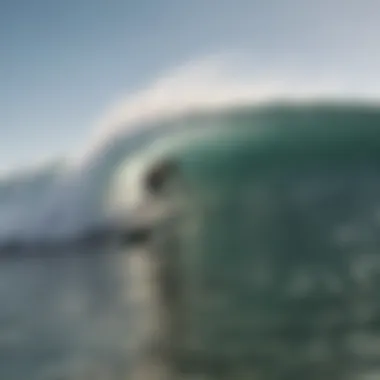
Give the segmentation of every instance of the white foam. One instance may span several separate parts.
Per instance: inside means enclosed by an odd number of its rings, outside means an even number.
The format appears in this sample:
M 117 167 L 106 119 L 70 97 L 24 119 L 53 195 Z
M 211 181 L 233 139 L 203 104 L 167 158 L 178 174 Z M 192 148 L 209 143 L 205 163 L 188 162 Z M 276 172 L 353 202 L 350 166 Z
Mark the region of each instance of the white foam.
M 348 96 L 342 85 L 330 80 L 323 81 L 319 78 L 314 82 L 310 80 L 307 84 L 303 81 L 299 82 L 293 78 L 281 78 L 277 75 L 257 76 L 251 73 L 247 74 L 232 68 L 237 66 L 230 62 L 228 58 L 218 56 L 210 58 L 193 61 L 165 74 L 153 83 L 134 94 L 129 95 L 112 105 L 101 119 L 90 139 L 89 144 L 75 159 L 85 161 L 106 144 L 120 134 L 129 133 L 151 122 L 201 110 L 217 109 L 239 105 L 264 103 L 279 99 L 284 99 L 300 102 L 326 97 L 338 97 Z

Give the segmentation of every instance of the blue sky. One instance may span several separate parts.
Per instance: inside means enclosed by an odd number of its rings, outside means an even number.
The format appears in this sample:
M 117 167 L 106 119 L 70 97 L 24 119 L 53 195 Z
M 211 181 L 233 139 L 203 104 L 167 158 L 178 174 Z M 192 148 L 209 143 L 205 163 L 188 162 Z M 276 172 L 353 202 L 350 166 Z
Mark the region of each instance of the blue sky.
M 186 0 L 106 0 L 0 0 L 0 169 L 22 165 L 75 149 L 85 142 L 104 110 L 127 93 L 135 90 L 157 77 L 160 73 L 195 58 L 226 51 L 244 51 L 248 70 L 259 71 L 269 67 L 285 74 L 297 75 L 306 80 L 324 75 L 343 79 L 351 91 L 379 91 L 380 80 L 377 76 L 380 66 L 380 25 L 379 21 L 380 3 L 376 0 Z

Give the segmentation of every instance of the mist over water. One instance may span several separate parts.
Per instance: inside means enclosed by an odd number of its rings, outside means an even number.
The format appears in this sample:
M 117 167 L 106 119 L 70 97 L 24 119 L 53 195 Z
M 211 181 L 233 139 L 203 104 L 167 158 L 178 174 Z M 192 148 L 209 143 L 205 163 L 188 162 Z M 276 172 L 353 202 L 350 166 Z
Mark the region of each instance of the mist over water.
M 65 239 L 99 224 L 107 223 L 104 216 L 108 214 L 105 198 L 112 189 L 112 179 L 122 163 L 128 162 L 128 158 L 140 148 L 148 146 L 158 138 L 173 133 L 173 128 L 164 127 L 167 121 L 202 110 L 221 109 L 245 105 L 255 105 L 269 103 L 279 100 L 296 103 L 321 99 L 341 99 L 353 97 L 342 83 L 320 79 L 308 82 L 278 75 L 247 74 L 247 70 L 232 70 L 236 66 L 223 56 L 215 56 L 210 58 L 193 61 L 167 73 L 150 85 L 118 102 L 108 110 L 95 127 L 93 135 L 83 149 L 59 162 L 45 165 L 41 169 L 25 170 L 21 173 L 13 172 L 3 175 L 0 181 L 0 242 L 9 239 L 25 240 L 25 243 L 46 238 Z M 363 94 L 356 94 L 359 98 L 363 98 Z M 367 100 L 372 98 L 368 95 Z

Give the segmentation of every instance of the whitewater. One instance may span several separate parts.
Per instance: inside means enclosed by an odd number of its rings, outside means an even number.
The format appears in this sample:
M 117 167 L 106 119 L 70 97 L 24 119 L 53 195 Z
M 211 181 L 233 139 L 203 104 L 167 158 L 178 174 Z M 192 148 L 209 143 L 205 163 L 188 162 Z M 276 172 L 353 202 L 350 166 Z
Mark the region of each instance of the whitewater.
M 191 123 L 181 123 L 187 116 L 202 111 L 227 109 L 250 105 L 257 106 L 282 101 L 295 103 L 310 102 L 320 99 L 351 98 L 342 83 L 324 82 L 319 80 L 315 83 L 299 83 L 289 78 L 281 79 L 250 77 L 239 75 L 220 59 L 213 58 L 192 62 L 164 75 L 151 85 L 142 90 L 123 99 L 111 108 L 94 128 L 94 134 L 89 137 L 88 143 L 80 151 L 70 155 L 63 159 L 45 163 L 40 167 L 20 171 L 15 170 L 0 177 L 0 243 L 5 244 L 16 241 L 25 245 L 44 240 L 57 241 L 72 239 L 94 228 L 102 228 L 117 222 L 111 210 L 119 208 L 112 199 L 112 194 L 125 192 L 122 181 L 115 179 L 121 170 L 126 170 L 133 155 L 156 141 L 182 132 L 192 128 Z M 129 212 L 127 208 L 122 210 L 127 221 Z

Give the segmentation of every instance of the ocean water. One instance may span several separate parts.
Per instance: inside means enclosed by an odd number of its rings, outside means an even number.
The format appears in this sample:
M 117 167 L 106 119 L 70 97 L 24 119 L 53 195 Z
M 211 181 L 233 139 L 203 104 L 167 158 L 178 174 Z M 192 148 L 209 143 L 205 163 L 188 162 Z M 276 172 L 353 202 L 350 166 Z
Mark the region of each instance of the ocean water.
M 380 109 L 374 106 L 337 104 L 326 101 L 315 113 L 313 105 L 271 104 L 259 105 L 250 92 L 238 96 L 233 92 L 214 97 L 203 91 L 191 94 L 195 101 L 182 100 L 181 106 L 171 98 L 166 98 L 167 106 L 149 107 L 142 96 L 125 113 L 128 117 L 110 125 L 83 149 L 77 157 L 51 163 L 33 170 L 12 173 L 0 179 L 0 379 L 13 380 L 169 380 L 155 368 L 146 375 L 133 375 L 137 362 L 139 369 L 149 355 L 149 342 L 154 339 L 155 317 L 160 305 L 155 305 L 154 290 L 162 285 L 149 278 L 148 258 L 143 251 L 136 255 L 135 248 L 121 244 L 119 237 L 145 218 L 156 221 L 160 214 L 141 185 L 144 176 L 168 146 L 185 143 L 196 136 L 202 141 L 202 133 L 222 127 L 234 128 L 250 114 L 264 115 L 270 128 L 272 120 L 291 116 L 294 110 L 304 109 L 295 121 L 312 127 L 324 122 L 318 115 L 328 114 L 334 109 L 347 114 L 347 122 L 366 113 L 377 123 L 380 118 Z M 379 378 L 378 352 L 380 348 L 376 335 L 367 336 L 367 343 L 359 340 L 368 333 L 365 324 L 359 324 L 349 337 L 353 354 L 338 358 L 340 367 L 333 372 L 313 371 L 318 365 L 318 359 L 303 373 L 314 379 L 370 380 Z M 253 372 L 246 366 L 236 373 L 211 375 L 203 378 L 282 380 L 294 379 L 283 362 L 285 371 Z M 372 260 L 377 253 L 375 224 L 370 241 L 363 240 L 363 250 Z M 353 360 L 351 373 L 338 373 L 356 353 L 359 349 L 357 369 Z M 372 284 L 356 288 L 358 294 L 374 298 Z M 370 308 L 372 320 L 377 327 L 378 309 L 374 302 Z M 372 361 L 367 369 L 362 369 L 360 360 L 367 355 Z M 209 321 L 203 328 L 206 335 L 218 324 Z M 223 308 L 225 319 L 239 316 Z M 360 200 L 372 199 L 373 194 L 363 191 Z M 211 309 L 209 318 L 224 320 Z M 279 339 L 278 349 L 286 350 L 286 344 Z M 335 357 L 334 353 L 327 360 L 332 369 Z M 154 90 L 151 101 L 155 103 L 160 98 Z M 368 265 L 359 260 L 365 273 L 369 272 Z M 345 291 L 338 299 L 349 298 L 351 293 Z M 256 349 L 265 356 L 265 344 Z M 319 347 L 327 342 L 316 340 L 316 351 Z M 343 314 L 335 307 L 332 314 Z M 319 186 L 311 187 L 309 196 Z M 323 212 L 316 207 L 315 216 Z M 198 374 L 184 378 L 197 379 Z M 216 269 L 217 260 L 210 266 Z M 317 227 L 325 231 L 315 219 Z M 276 352 L 272 367 L 276 365 Z M 289 368 L 296 367 L 293 360 Z
M 132 314 L 128 306 L 126 255 L 120 252 L 107 252 L 95 251 L 61 251 L 58 256 L 53 250 L 45 257 L 20 257 L 2 260 L 0 272 L 0 377 L 11 380 L 28 379 L 34 380 L 73 379 L 128 379 L 128 369 L 131 359 L 132 342 L 137 340 L 133 333 L 131 320 Z

